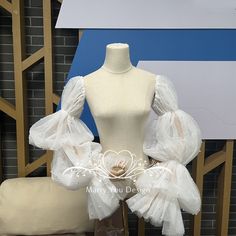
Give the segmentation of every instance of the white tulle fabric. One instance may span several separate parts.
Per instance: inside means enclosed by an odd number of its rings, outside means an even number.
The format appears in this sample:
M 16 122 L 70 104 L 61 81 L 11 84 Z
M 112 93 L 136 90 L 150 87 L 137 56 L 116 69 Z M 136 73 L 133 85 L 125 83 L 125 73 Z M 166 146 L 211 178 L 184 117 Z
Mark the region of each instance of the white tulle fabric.
M 29 143 L 40 148 L 48 150 L 57 150 L 64 144 L 72 146 L 75 146 L 84 142 L 93 140 L 93 135 L 84 123 L 78 118 L 82 112 L 85 99 L 85 91 L 83 81 L 83 77 L 77 76 L 69 80 L 64 88 L 62 95 L 61 110 L 58 111 L 41 119 L 30 127 L 29 138 Z
M 200 209 L 201 201 L 198 189 L 185 166 L 198 154 L 201 144 L 201 132 L 195 120 L 188 114 L 178 108 L 177 96 L 172 82 L 166 77 L 157 75 L 156 80 L 155 95 L 152 104 L 152 108 L 156 114 L 155 119 L 150 121 L 146 128 L 146 134 L 143 146 L 143 153 L 159 161 L 159 163 L 145 170 L 138 177 L 136 182 L 137 194 L 127 200 L 128 207 L 138 215 L 143 217 L 154 225 L 159 226 L 163 225 L 163 235 L 184 235 L 184 227 L 180 208 L 192 214 L 197 214 Z M 124 152 L 114 153 L 107 153 L 105 158 L 100 144 L 93 142 L 94 136 L 85 124 L 79 119 L 83 109 L 85 98 L 85 90 L 83 76 L 76 76 L 69 80 L 63 90 L 60 110 L 39 120 L 30 128 L 29 137 L 29 143 L 43 149 L 54 150 L 51 173 L 54 181 L 67 188 L 73 190 L 87 186 L 89 218 L 94 219 L 102 219 L 111 215 L 119 206 L 119 201 L 125 199 L 126 193 L 120 193 L 118 189 L 122 185 L 120 181 L 112 182 L 111 169 L 119 160 L 124 161 L 129 165 L 128 159 Z
M 178 102 L 176 92 L 172 82 L 166 76 L 156 76 L 155 94 L 152 107 L 157 116 L 154 120 L 150 120 L 146 129 L 146 135 L 143 146 L 144 153 L 149 156 L 160 162 L 146 170 L 139 176 L 136 182 L 136 186 L 139 191 L 136 195 L 128 199 L 127 203 L 130 209 L 138 215 L 156 226 L 163 225 L 162 232 L 165 235 L 174 236 L 184 235 L 184 226 L 181 213 L 181 209 L 192 214 L 196 214 L 200 211 L 201 201 L 199 191 L 197 187 L 185 166 L 199 153 L 202 141 L 200 128 L 195 120 L 188 114 L 178 108 Z
M 39 121 L 32 125 L 29 131 L 29 143 L 40 148 L 50 150 L 54 150 L 51 168 L 51 176 L 52 180 L 65 187 L 71 190 L 76 190 L 84 187 L 88 187 L 88 205 L 89 217 L 92 219 L 96 218 L 100 220 L 109 216 L 119 207 L 119 200 L 125 199 L 125 195 L 120 195 L 116 194 L 116 187 L 109 178 L 109 167 L 106 173 L 100 168 L 96 168 L 101 163 L 102 148 L 100 144 L 93 142 L 94 138 L 93 134 L 83 122 L 79 118 L 83 109 L 85 98 L 85 94 L 84 81 L 82 76 L 77 76 L 70 79 L 65 86 L 63 90 L 61 102 L 61 110 L 58 111 L 39 120 Z M 112 158 L 110 158 L 109 165 L 110 167 Z M 113 160 L 113 166 L 117 163 Z M 73 168 L 70 170 L 68 172 L 68 168 Z M 93 170 L 91 172 L 87 170 Z

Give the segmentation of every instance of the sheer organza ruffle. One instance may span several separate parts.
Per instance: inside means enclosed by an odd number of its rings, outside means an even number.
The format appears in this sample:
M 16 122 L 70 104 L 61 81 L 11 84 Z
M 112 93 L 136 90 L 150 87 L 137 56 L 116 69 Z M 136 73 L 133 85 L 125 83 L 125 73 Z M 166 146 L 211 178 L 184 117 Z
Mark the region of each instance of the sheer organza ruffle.
M 200 211 L 201 199 L 198 189 L 185 166 L 175 161 L 171 160 L 156 164 L 145 171 L 137 180 L 136 185 L 138 192 L 135 196 L 127 200 L 128 207 L 139 216 L 144 218 L 146 221 L 150 221 L 153 225 L 158 226 L 163 225 L 163 229 L 162 233 L 165 235 L 180 235 L 184 234 L 184 227 L 180 210 L 181 208 L 185 211 L 192 214 L 196 214 Z
M 59 149 L 63 145 L 69 145 L 74 146 L 78 145 L 87 141 L 92 141 L 94 137 L 92 133 L 84 123 L 79 117 L 83 109 L 84 102 L 85 98 L 85 91 L 83 81 L 83 77 L 77 76 L 70 79 L 64 88 L 62 95 L 61 110 L 60 110 L 41 119 L 32 125 L 29 132 L 29 143 L 40 148 L 48 150 L 55 150 Z
M 195 158 L 198 153 L 202 143 L 201 138 L 201 134 L 200 129 L 198 125 L 194 119 L 188 114 L 182 110 L 178 109 L 179 110 L 164 113 L 163 115 L 159 116 L 152 120 L 147 124 L 147 128 L 146 137 L 144 141 L 143 148 L 144 153 L 149 156 L 159 161 L 176 160 L 185 165 Z
M 114 157 L 114 153 L 110 153 L 104 156 L 104 155 L 101 151 L 101 146 L 97 143 L 91 143 L 93 144 L 85 143 L 76 147 L 66 146 L 68 147 L 63 146 L 61 149 L 54 151 L 54 155 L 52 165 L 52 179 L 61 185 L 71 190 L 76 190 L 85 187 L 88 194 L 88 211 L 90 219 L 100 219 L 100 220 L 109 216 L 119 207 L 119 201 L 124 200 L 127 195 L 125 191 L 120 192 L 120 187 L 113 183 L 110 177 L 111 168 L 117 164 L 117 160 L 124 160 L 124 156 L 116 156 L 116 160 Z

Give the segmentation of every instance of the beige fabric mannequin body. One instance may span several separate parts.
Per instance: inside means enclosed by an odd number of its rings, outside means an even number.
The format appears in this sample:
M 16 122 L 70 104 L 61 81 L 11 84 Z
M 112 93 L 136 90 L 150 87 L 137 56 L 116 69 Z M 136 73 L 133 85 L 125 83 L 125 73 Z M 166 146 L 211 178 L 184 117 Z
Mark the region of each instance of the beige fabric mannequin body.
M 148 160 L 142 149 L 143 147 L 144 131 L 145 123 L 151 109 L 151 105 L 154 94 L 155 84 L 155 74 L 139 69 L 133 66 L 130 61 L 129 50 L 129 44 L 114 43 L 106 45 L 106 55 L 104 63 L 102 67 L 92 73 L 85 76 L 85 84 L 86 98 L 97 127 L 103 151 L 111 149 L 117 152 L 124 149 L 129 151 L 135 154 L 137 159 Z
M 85 76 L 84 85 L 85 83 L 86 98 L 97 127 L 99 135 L 103 153 L 108 150 L 112 150 L 118 152 L 122 150 L 127 150 L 135 154 L 136 160 L 140 159 L 144 160 L 142 164 L 144 166 L 144 161 L 148 162 L 148 158 L 143 152 L 143 146 L 145 126 L 151 107 L 155 86 L 155 75 L 151 73 L 134 67 L 130 61 L 129 48 L 129 44 L 114 43 L 106 45 L 106 54 L 104 63 L 102 67 L 92 73 Z M 95 236 L 103 236 L 115 228 L 118 235 L 126 235 L 123 223 L 122 217 L 123 215 L 121 207 L 112 216 L 100 221 L 95 221 Z M 134 183 L 126 181 L 113 182 L 118 188 L 122 188 L 127 192 L 126 186 L 128 185 L 135 189 Z M 127 196 L 128 198 L 132 196 L 134 192 L 130 191 Z

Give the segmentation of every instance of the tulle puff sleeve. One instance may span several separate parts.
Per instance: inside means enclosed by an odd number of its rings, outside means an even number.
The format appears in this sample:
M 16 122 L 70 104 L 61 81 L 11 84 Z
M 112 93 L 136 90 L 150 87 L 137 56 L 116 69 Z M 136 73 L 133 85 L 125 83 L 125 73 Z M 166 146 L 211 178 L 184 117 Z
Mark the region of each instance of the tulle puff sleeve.
M 53 156 L 51 174 L 52 179 L 58 183 L 69 189 L 73 189 L 74 190 L 84 186 L 90 179 L 87 175 L 83 180 L 79 181 L 75 173 L 63 173 L 67 168 L 88 163 L 90 153 L 95 152 L 99 152 L 102 148 L 92 142 L 94 138 L 92 133 L 80 118 L 83 108 L 85 97 L 84 81 L 82 76 L 76 76 L 69 80 L 64 87 L 61 99 L 61 109 L 54 113 L 44 117 L 31 126 L 29 132 L 29 143 L 40 148 L 48 150 L 53 150 Z
M 156 76 L 155 91 L 152 107 L 156 114 L 155 118 L 150 121 L 147 126 L 147 130 L 143 146 L 143 152 L 159 162 L 146 170 L 139 176 L 136 182 L 138 193 L 131 198 L 127 200 L 128 205 L 131 210 L 156 226 L 163 226 L 162 231 L 164 235 L 175 236 L 184 234 L 184 227 L 180 208 L 191 214 L 197 214 L 200 210 L 201 204 L 201 200 L 198 188 L 194 182 L 185 166 L 199 154 L 202 141 L 200 128 L 195 120 L 189 114 L 178 108 L 178 101 L 176 92 L 173 84 L 170 79 L 161 75 Z
M 81 76 L 77 76 L 70 79 L 64 87 L 61 100 L 61 110 L 42 118 L 31 126 L 29 132 L 29 143 L 40 148 L 48 150 L 53 150 L 53 158 L 51 168 L 51 179 L 69 190 L 75 190 L 86 187 L 88 190 L 88 211 L 90 219 L 102 219 L 112 214 L 119 206 L 119 201 L 125 197 L 118 194 L 114 191 L 115 187 L 109 178 L 109 171 L 100 164 L 104 162 L 103 159 L 102 147 L 99 143 L 93 142 L 94 138 L 93 134 L 80 118 L 83 108 L 85 100 L 85 95 L 84 78 Z M 112 158 L 107 157 L 104 159 L 108 160 Z M 113 161 L 114 165 L 117 161 Z
M 62 93 L 61 104 L 61 109 L 58 111 L 41 119 L 37 122 L 32 125 L 29 132 L 29 143 L 40 148 L 50 150 L 56 150 L 60 148 L 63 144 L 68 145 L 75 146 L 84 142 L 93 140 L 93 135 L 84 123 L 79 118 L 83 108 L 85 97 L 85 91 L 83 83 L 83 77 L 77 76 L 70 79 L 65 86 Z

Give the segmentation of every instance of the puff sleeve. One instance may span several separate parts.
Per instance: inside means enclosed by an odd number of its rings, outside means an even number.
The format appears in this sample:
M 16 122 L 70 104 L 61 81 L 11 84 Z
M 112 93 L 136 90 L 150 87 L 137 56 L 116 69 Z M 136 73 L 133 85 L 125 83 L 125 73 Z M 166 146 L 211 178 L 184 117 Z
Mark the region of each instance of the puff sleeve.
M 157 75 L 156 78 L 154 100 L 153 98 L 152 108 L 156 115 L 148 124 L 143 146 L 143 152 L 147 155 L 160 162 L 145 170 L 137 179 L 136 186 L 139 190 L 137 194 L 131 198 L 127 200 L 128 205 L 131 210 L 156 226 L 163 226 L 162 233 L 170 236 L 177 235 L 179 236 L 184 234 L 184 227 L 180 208 L 189 213 L 196 214 L 200 211 L 201 201 L 199 191 L 190 174 L 185 166 L 193 159 L 195 158 L 200 151 L 202 141 L 200 128 L 192 116 L 180 109 L 179 110 L 177 95 L 173 84 L 168 77 Z
M 64 87 L 61 100 L 61 109 L 54 113 L 44 117 L 31 126 L 29 132 L 29 143 L 40 148 L 48 150 L 53 150 L 53 158 L 51 168 L 51 176 L 52 180 L 65 187 L 68 189 L 75 190 L 88 184 L 91 178 L 91 175 L 81 176 L 79 180 L 75 172 L 65 172 L 66 169 L 76 166 L 90 168 L 89 163 L 90 158 L 101 151 L 101 147 L 99 143 L 92 142 L 94 138 L 93 134 L 80 118 L 82 112 L 85 99 L 85 94 L 84 81 L 82 76 L 76 76 L 69 80 Z
M 57 150 L 63 145 L 68 145 L 75 146 L 79 144 L 83 143 L 87 141 L 92 141 L 94 137 L 91 131 L 87 127 L 82 120 L 79 119 L 82 112 L 85 99 L 85 91 L 83 83 L 84 83 L 82 76 L 77 76 L 70 79 L 64 87 L 62 94 L 61 103 L 61 108 L 60 110 L 41 119 L 37 122 L 32 125 L 29 131 L 29 143 L 40 148 L 48 150 Z
M 85 187 L 89 188 L 88 195 L 88 211 L 90 219 L 102 219 L 112 214 L 119 206 L 119 200 L 124 199 L 125 196 L 121 196 L 114 191 L 115 187 L 109 178 L 109 173 L 106 168 L 102 166 L 103 160 L 102 148 L 99 143 L 93 142 L 94 138 L 93 134 L 80 118 L 85 100 L 85 95 L 84 78 L 81 76 L 77 76 L 70 79 L 64 87 L 62 94 L 61 105 L 61 110 L 47 116 L 41 119 L 32 125 L 29 131 L 29 143 L 42 149 L 53 150 L 53 158 L 51 168 L 51 177 L 53 181 L 70 190 L 76 190 Z
M 173 84 L 169 78 L 161 75 L 156 77 L 155 90 L 154 101 L 153 99 L 152 107 L 155 113 L 157 114 L 156 119 L 149 124 L 148 131 L 145 138 L 143 148 L 144 153 L 153 158 L 160 161 L 175 160 L 185 165 L 191 161 L 197 155 L 200 150 L 201 144 L 202 143 L 201 136 L 201 132 L 199 127 L 196 121 L 189 114 L 178 108 L 178 100 L 176 91 Z

